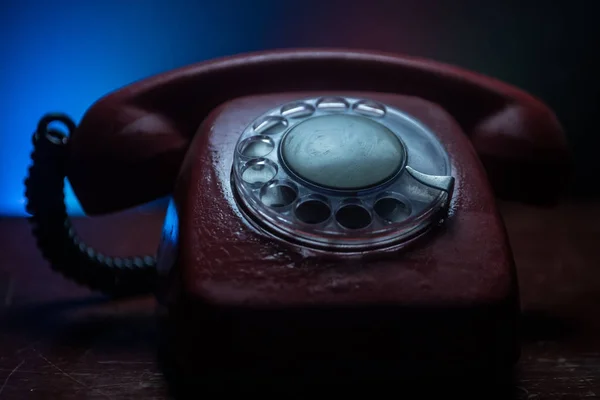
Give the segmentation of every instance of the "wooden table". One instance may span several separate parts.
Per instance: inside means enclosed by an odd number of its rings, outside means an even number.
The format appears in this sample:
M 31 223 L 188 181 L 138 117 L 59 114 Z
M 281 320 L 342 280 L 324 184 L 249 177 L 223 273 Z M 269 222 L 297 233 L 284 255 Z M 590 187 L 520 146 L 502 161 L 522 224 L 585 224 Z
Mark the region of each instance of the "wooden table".
M 26 220 L 19 218 L 1 218 L 0 223 L 0 394 L 0 399 L 123 399 L 168 399 L 167 386 L 156 361 L 157 335 L 154 300 L 150 298 L 118 301 L 110 301 L 70 282 L 50 270 L 37 251 Z M 569 201 L 553 209 L 538 209 L 510 203 L 501 203 L 518 267 L 524 316 L 523 353 L 518 368 L 518 378 L 513 397 L 521 399 L 563 399 L 600 398 L 600 202 Z M 75 220 L 82 237 L 99 249 L 119 255 L 153 253 L 157 246 L 163 213 L 145 211 L 91 219 Z M 481 399 L 489 397 L 482 392 Z

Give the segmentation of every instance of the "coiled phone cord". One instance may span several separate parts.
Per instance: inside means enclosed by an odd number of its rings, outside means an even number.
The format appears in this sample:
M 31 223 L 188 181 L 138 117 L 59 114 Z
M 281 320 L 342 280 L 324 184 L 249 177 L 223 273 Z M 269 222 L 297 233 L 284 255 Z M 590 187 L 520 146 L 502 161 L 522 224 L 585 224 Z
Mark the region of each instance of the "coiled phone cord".
M 127 258 L 110 257 L 98 252 L 81 241 L 77 235 L 68 216 L 64 198 L 64 182 L 66 175 L 66 163 L 69 152 L 69 138 L 59 130 L 51 128 L 50 123 L 59 122 L 66 126 L 70 136 L 77 126 L 69 117 L 62 114 L 48 114 L 39 121 L 37 129 L 33 136 L 33 151 L 31 155 L 31 163 L 25 183 L 27 204 L 26 209 L 31 216 L 29 220 L 32 225 L 32 230 L 42 254 L 50 263 L 52 268 L 66 277 L 90 288 L 117 297 L 150 293 L 154 290 L 156 283 L 156 261 L 153 256 Z

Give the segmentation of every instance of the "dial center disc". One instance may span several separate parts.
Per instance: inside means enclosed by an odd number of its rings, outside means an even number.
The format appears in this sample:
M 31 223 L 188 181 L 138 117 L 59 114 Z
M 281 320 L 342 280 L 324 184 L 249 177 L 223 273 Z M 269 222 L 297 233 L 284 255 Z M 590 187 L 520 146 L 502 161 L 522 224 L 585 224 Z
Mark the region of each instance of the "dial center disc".
M 308 119 L 293 127 L 283 138 L 280 149 L 280 157 L 289 170 L 300 178 L 315 185 L 335 190 L 358 190 L 377 186 L 394 177 L 404 166 L 406 153 L 403 143 L 391 130 L 377 122 L 365 117 L 343 114 L 331 114 Z

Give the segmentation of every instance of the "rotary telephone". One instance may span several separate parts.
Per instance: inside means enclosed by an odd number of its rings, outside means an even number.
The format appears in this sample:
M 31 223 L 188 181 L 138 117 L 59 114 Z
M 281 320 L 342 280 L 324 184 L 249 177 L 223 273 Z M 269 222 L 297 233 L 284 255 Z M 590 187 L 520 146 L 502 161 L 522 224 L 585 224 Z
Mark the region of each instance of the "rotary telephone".
M 555 202 L 567 175 L 567 153 L 564 133 L 552 111 L 534 97 L 514 87 L 479 74 L 429 60 L 375 52 L 329 49 L 303 49 L 253 53 L 211 60 L 139 81 L 105 96 L 92 105 L 78 125 L 62 113 L 43 116 L 34 135 L 33 163 L 26 183 L 28 207 L 40 249 L 56 270 L 89 287 L 117 296 L 155 292 L 168 317 L 174 363 L 190 375 L 242 372 L 246 378 L 274 368 L 298 376 L 308 364 L 308 370 L 356 371 L 348 365 L 425 374 L 510 368 L 518 358 L 518 290 L 512 255 L 494 197 L 538 204 Z M 64 178 L 68 178 L 84 210 L 90 215 L 114 212 L 171 194 L 158 256 L 121 259 L 99 254 L 78 239 L 66 214 L 62 193 Z M 64 123 L 69 136 L 52 127 L 56 121 Z

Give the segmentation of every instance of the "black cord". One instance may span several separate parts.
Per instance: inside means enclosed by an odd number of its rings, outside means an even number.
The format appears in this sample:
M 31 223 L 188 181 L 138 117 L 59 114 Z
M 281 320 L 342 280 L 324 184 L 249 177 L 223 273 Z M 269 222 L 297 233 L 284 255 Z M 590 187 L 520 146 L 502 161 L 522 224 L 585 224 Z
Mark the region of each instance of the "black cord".
M 33 136 L 33 151 L 31 155 L 32 162 L 25 183 L 27 203 L 26 210 L 31 215 L 30 222 L 39 248 L 54 270 L 73 280 L 94 290 L 100 291 L 112 296 L 125 296 L 145 294 L 154 291 L 156 283 L 156 259 L 150 256 L 126 258 L 111 257 L 101 254 L 85 244 L 79 239 L 68 216 L 64 199 L 64 182 L 66 175 L 66 163 L 69 152 L 69 137 L 49 125 L 55 122 L 60 122 L 66 126 L 70 136 L 77 126 L 69 117 L 62 114 L 48 114 L 41 119 Z

